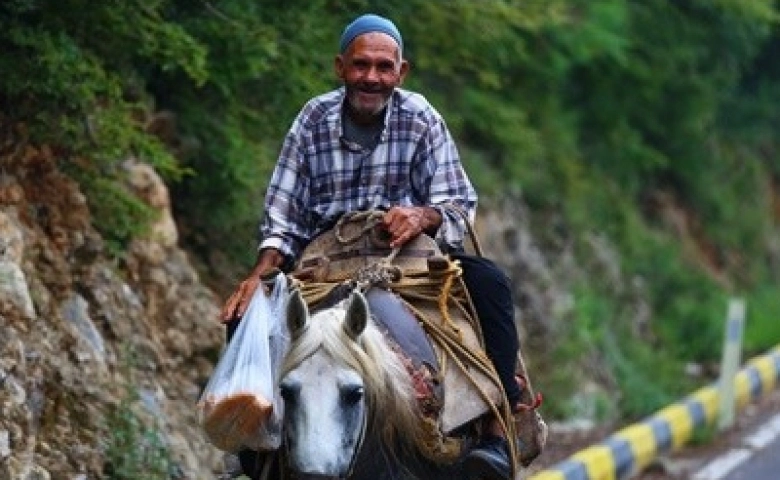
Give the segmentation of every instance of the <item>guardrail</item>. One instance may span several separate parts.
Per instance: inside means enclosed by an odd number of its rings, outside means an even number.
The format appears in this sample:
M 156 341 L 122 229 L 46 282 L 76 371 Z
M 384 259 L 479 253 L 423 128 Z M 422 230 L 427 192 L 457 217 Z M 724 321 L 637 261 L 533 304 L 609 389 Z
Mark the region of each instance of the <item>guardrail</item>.
M 573 455 L 561 463 L 533 475 L 527 480 L 606 480 L 625 479 L 649 466 L 659 453 L 677 449 L 688 442 L 696 428 L 716 423 L 720 406 L 720 395 L 717 383 L 696 391 L 684 399 L 661 410 L 642 421 L 622 429 L 600 442 Z M 742 408 L 765 393 L 772 390 L 780 379 L 780 344 L 773 349 L 747 362 L 734 378 L 734 386 L 737 408 Z

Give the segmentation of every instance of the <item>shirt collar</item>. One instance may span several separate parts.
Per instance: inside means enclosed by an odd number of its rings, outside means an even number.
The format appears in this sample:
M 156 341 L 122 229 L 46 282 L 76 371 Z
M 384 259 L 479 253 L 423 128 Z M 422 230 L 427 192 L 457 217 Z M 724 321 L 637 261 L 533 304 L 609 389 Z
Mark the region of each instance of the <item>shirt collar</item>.
M 342 86 L 337 90 L 338 94 L 337 99 L 337 106 L 329 113 L 328 118 L 336 133 L 341 142 L 346 145 L 352 145 L 344 137 L 344 133 L 342 119 L 342 112 L 344 107 L 344 103 L 346 99 L 346 89 Z M 391 95 L 385 110 L 385 115 L 383 128 L 380 137 L 380 142 L 385 142 L 388 137 L 387 126 L 390 122 L 391 116 L 399 101 L 399 90 L 396 88 Z

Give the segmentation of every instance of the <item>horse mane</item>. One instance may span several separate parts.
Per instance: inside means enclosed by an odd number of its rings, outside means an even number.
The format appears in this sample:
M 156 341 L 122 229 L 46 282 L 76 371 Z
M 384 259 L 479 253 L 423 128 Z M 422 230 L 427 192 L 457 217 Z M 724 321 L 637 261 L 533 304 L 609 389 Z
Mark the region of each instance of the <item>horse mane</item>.
M 419 446 L 425 445 L 426 438 L 421 415 L 410 376 L 399 356 L 389 345 L 384 335 L 371 320 L 355 342 L 343 327 L 346 310 L 346 300 L 330 308 L 313 313 L 300 333 L 293 340 L 282 367 L 282 377 L 320 349 L 339 363 L 346 365 L 355 370 L 363 378 L 368 412 L 367 427 L 369 432 L 376 432 L 383 444 L 389 448 Z

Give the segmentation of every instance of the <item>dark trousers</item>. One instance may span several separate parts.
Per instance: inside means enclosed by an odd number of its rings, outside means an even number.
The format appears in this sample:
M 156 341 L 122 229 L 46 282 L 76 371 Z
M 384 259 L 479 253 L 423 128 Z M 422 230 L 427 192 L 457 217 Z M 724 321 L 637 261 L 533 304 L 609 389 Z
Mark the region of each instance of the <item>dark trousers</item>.
M 483 257 L 457 253 L 452 255 L 453 258 L 459 260 L 462 268 L 464 282 L 468 290 L 478 316 L 485 343 L 486 353 L 493 363 L 506 394 L 510 405 L 514 405 L 520 400 L 521 392 L 515 378 L 519 345 L 519 340 L 514 318 L 514 307 L 511 282 L 507 275 L 490 260 Z

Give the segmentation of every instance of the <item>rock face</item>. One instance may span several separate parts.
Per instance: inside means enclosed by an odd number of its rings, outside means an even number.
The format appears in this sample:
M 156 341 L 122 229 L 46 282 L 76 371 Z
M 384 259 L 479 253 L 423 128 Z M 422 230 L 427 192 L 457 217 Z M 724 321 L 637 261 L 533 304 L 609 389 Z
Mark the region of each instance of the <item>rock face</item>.
M 140 420 L 140 433 L 151 433 L 170 456 L 171 470 L 177 478 L 212 479 L 221 468 L 221 453 L 207 443 L 197 422 L 196 401 L 222 345 L 223 331 L 217 320 L 219 300 L 201 283 L 185 252 L 179 248 L 166 186 L 152 168 L 139 162 L 127 162 L 129 189 L 161 213 L 145 238 L 136 238 L 121 262 L 106 256 L 101 237 L 92 227 L 88 205 L 77 184 L 58 170 L 56 154 L 45 148 L 17 144 L 12 153 L 0 154 L 0 410 L 0 479 L 73 479 L 106 478 L 118 454 L 131 458 L 132 452 L 122 452 L 121 438 L 134 423 L 115 421 L 127 417 Z
M 616 382 L 598 351 L 575 360 L 562 358 L 557 349 L 563 336 L 575 334 L 571 325 L 576 323 L 578 305 L 575 293 L 578 282 L 591 281 L 594 275 L 618 296 L 627 313 L 625 318 L 637 338 L 647 338 L 652 314 L 644 284 L 639 278 L 627 278 L 621 267 L 621 258 L 616 248 L 603 236 L 593 233 L 578 242 L 562 220 L 554 214 L 532 213 L 520 195 L 508 193 L 500 200 L 481 211 L 476 226 L 484 255 L 494 260 L 512 280 L 518 330 L 524 357 L 535 386 L 544 390 L 544 384 L 559 371 L 567 370 L 570 375 L 566 381 L 569 394 L 559 390 L 559 402 L 566 405 L 570 417 L 565 429 L 575 426 L 579 430 L 588 430 L 599 422 L 608 423 L 615 420 L 618 409 L 615 403 L 618 396 Z M 560 429 L 558 424 L 551 424 L 555 436 Z M 584 252 L 575 252 L 577 242 Z

